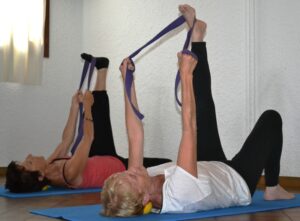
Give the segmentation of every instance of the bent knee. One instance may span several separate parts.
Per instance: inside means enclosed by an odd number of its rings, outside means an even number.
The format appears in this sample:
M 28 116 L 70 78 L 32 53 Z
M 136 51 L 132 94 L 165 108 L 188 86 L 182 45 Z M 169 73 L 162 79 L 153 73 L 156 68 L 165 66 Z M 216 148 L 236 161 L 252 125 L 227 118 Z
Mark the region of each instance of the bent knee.
M 267 121 L 273 125 L 275 124 L 276 125 L 282 125 L 282 120 L 281 116 L 278 111 L 272 110 L 266 110 L 266 112 L 265 110 L 261 116 L 261 118 L 262 118 Z

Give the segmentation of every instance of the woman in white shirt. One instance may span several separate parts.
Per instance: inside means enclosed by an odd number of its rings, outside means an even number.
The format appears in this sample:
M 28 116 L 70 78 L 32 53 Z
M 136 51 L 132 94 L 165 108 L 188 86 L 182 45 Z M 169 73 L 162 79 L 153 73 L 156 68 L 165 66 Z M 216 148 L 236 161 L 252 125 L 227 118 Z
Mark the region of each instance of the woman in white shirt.
M 203 40 L 207 25 L 202 21 L 196 20 L 192 34 L 192 54 L 184 53 L 178 53 L 178 60 L 181 80 L 182 102 L 182 136 L 178 154 L 177 163 L 169 163 L 146 169 L 142 166 L 144 133 L 142 124 L 135 115 L 126 96 L 125 97 L 126 124 L 129 142 L 129 165 L 127 171 L 113 175 L 105 182 L 101 198 L 103 205 L 103 214 L 109 216 L 129 216 L 143 214 L 150 204 L 162 213 L 169 212 L 192 212 L 217 208 L 222 208 L 239 205 L 247 205 L 251 203 L 251 199 L 262 171 L 265 170 L 266 183 L 265 200 L 290 199 L 295 196 L 284 190 L 278 183 L 282 142 L 282 124 L 280 115 L 275 111 L 271 110 L 264 112 L 260 118 L 238 154 L 231 160 L 227 160 L 223 151 L 218 133 L 214 104 L 211 92 L 210 72 L 207 59 L 206 44 Z M 180 5 L 179 9 L 186 19 L 190 28 L 195 20 L 195 11 L 190 5 Z M 134 69 L 129 59 L 125 59 L 120 68 L 124 80 L 125 78 L 127 65 L 130 69 Z M 134 104 L 137 108 L 137 102 L 134 85 L 131 90 Z

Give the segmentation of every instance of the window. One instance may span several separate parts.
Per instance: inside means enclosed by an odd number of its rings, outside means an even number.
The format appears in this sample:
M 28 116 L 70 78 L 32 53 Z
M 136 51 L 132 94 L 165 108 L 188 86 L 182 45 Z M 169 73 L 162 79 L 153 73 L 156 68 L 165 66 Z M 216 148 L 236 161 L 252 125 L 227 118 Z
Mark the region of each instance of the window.
M 39 84 L 41 81 L 42 66 L 43 62 L 44 42 L 44 30 L 45 12 L 46 0 L 0 0 L 0 81 L 9 82 L 15 82 L 27 84 Z

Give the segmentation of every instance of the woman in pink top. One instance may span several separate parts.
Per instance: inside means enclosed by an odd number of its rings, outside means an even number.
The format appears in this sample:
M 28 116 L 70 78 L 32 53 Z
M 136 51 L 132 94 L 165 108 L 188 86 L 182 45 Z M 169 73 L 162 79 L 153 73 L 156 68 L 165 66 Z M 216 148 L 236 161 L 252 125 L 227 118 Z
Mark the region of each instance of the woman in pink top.
M 94 90 L 93 92 L 87 91 L 84 95 L 80 92 L 76 92 L 72 99 L 71 106 L 68 119 L 62 136 L 62 140 L 52 154 L 46 159 L 41 156 L 34 156 L 29 154 L 23 162 L 19 163 L 12 161 L 8 166 L 6 176 L 6 182 L 5 187 L 15 193 L 40 191 L 47 185 L 75 188 L 82 188 L 101 187 L 107 177 L 114 173 L 123 171 L 127 169 L 128 160 L 117 155 L 115 148 L 111 126 L 109 110 L 109 99 L 106 90 L 106 84 L 107 70 L 109 63 L 108 58 L 96 58 L 97 78 Z M 69 156 L 69 151 L 75 135 L 76 125 L 80 102 L 83 102 L 85 113 L 83 127 L 83 136 L 73 156 Z M 146 158 L 143 164 L 147 167 L 156 165 L 170 161 L 166 159 Z M 86 54 L 81 54 L 82 58 L 90 62 L 93 56 Z

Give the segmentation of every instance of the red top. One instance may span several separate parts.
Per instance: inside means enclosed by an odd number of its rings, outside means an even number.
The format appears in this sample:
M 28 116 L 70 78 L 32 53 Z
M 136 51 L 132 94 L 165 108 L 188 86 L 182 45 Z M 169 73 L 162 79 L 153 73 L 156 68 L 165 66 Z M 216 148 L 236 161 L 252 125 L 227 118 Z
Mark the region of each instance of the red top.
M 118 158 L 111 156 L 95 156 L 88 158 L 88 160 L 86 166 L 82 175 L 82 183 L 77 187 L 75 188 L 93 188 L 97 187 L 101 188 L 103 185 L 105 180 L 111 175 L 115 173 L 125 171 L 126 169 L 124 165 Z

